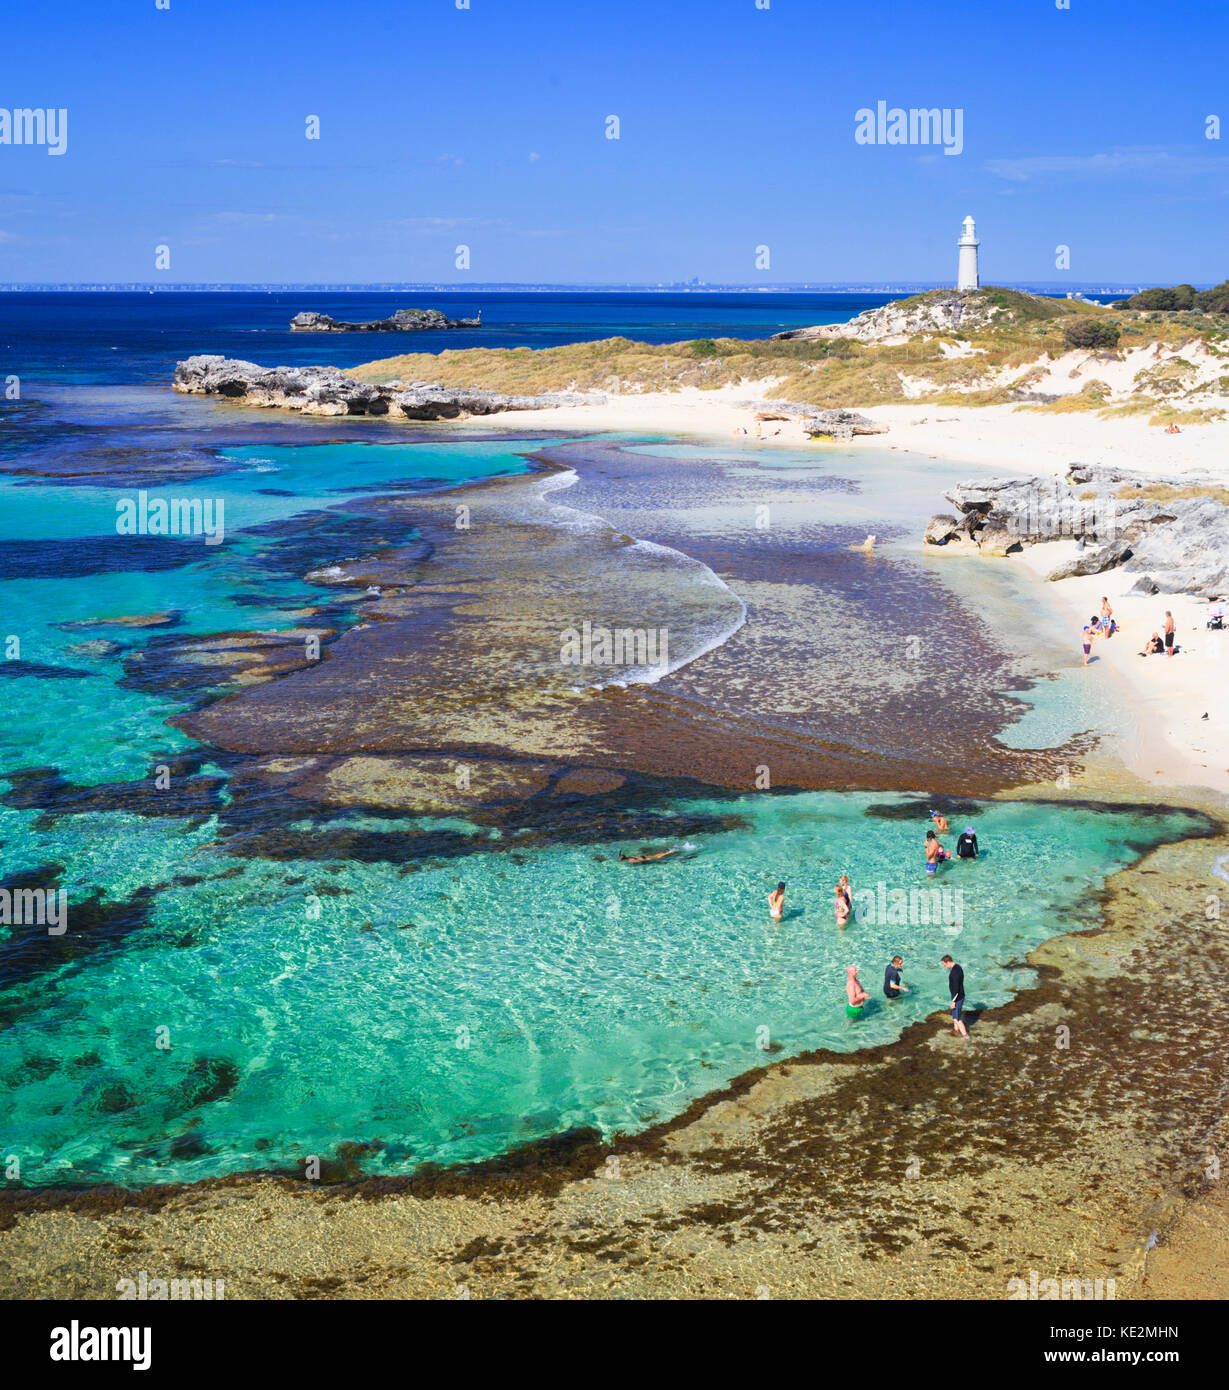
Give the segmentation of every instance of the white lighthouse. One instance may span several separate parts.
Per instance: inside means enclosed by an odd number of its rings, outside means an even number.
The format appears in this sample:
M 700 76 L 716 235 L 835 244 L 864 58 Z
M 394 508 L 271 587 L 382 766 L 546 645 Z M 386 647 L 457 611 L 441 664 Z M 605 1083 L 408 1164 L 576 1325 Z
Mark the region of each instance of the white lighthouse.
M 979 288 L 978 254 L 979 242 L 976 236 L 973 216 L 966 216 L 962 224 L 963 228 L 958 244 L 959 253 L 957 291 L 964 292 L 975 290 Z

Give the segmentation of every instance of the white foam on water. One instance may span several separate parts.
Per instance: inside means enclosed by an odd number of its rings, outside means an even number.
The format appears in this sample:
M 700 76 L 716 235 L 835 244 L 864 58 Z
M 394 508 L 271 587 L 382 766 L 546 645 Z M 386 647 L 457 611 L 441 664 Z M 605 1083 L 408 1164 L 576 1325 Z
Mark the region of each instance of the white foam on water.
M 647 540 L 630 538 L 626 553 L 665 562 L 675 569 L 688 574 L 699 583 L 719 590 L 733 600 L 737 611 L 732 621 L 715 626 L 710 634 L 701 634 L 682 657 L 643 668 L 630 668 L 637 673 L 603 681 L 596 681 L 587 689 L 626 688 L 632 685 L 653 684 L 721 646 L 745 624 L 747 615 L 746 603 L 709 567 L 678 549 Z M 549 510 L 563 529 L 580 533 L 614 535 L 622 534 L 601 516 L 559 503 L 549 503 Z M 568 468 L 556 473 L 540 475 L 535 494 L 544 503 L 549 494 L 572 487 L 580 479 L 575 470 Z

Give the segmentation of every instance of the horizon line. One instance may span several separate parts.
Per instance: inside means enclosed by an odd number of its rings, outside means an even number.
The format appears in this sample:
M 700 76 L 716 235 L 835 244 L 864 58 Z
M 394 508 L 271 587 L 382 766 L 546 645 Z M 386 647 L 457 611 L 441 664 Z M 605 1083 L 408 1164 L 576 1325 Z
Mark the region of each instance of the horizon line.
M 243 282 L 204 281 L 163 283 L 146 281 L 60 281 L 0 283 L 0 293 L 49 292 L 114 292 L 187 293 L 315 291 L 336 293 L 401 292 L 467 293 L 514 292 L 529 293 L 602 291 L 607 292 L 686 293 L 746 292 L 751 293 L 820 292 L 894 293 L 954 288 L 949 281 L 904 280 L 900 281 L 787 282 L 769 285 L 754 285 L 743 282 L 478 282 L 464 287 L 453 282 Z M 982 285 L 981 289 L 999 288 L 1020 290 L 1037 289 L 1056 292 L 1129 293 L 1154 286 L 1152 281 L 1070 282 L 1031 280 Z M 1192 284 L 1195 289 L 1213 288 L 1213 282 Z

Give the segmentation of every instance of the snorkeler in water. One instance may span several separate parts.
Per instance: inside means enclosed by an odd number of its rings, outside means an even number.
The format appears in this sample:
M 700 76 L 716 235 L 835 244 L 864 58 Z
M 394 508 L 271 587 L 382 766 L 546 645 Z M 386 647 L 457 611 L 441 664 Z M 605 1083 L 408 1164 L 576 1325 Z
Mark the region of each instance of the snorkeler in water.
M 632 865 L 645 863 L 662 859 L 680 852 L 676 847 L 664 851 L 653 853 L 644 853 L 633 856 L 628 856 L 620 852 L 619 860 L 624 863 Z

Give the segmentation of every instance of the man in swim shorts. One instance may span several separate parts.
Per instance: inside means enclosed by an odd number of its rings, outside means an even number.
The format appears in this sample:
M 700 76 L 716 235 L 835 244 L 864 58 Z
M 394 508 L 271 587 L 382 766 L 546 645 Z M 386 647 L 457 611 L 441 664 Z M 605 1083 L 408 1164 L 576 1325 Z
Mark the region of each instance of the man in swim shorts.
M 1174 653 L 1175 625 L 1171 611 L 1166 610 L 1164 629 L 1164 643 L 1166 656 L 1171 658 Z
M 903 965 L 903 959 L 898 955 L 893 957 L 891 961 L 885 970 L 884 985 L 884 993 L 887 998 L 892 999 L 898 998 L 902 992 L 908 992 L 908 987 L 903 985 L 901 981 L 900 970 Z
M 965 996 L 963 968 L 949 955 L 945 955 L 940 961 L 948 970 L 948 985 L 951 1002 L 951 1012 L 955 1034 L 968 1038 L 967 1028 L 962 1019 Z
M 933 830 L 928 830 L 926 834 L 925 851 L 927 875 L 932 877 L 936 875 L 939 862 L 945 855 Z

